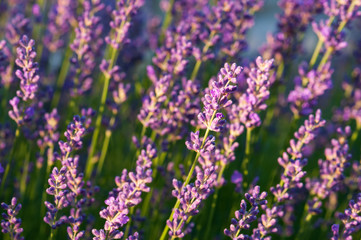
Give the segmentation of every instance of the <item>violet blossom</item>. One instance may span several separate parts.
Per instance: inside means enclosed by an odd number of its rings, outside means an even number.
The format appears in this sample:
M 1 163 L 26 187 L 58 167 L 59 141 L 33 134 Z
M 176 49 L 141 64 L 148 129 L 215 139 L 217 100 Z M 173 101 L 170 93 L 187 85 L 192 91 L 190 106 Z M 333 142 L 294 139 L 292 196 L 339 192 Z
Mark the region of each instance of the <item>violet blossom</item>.
M 135 172 L 128 172 L 125 168 L 122 172 L 122 175 L 115 178 L 115 181 L 117 188 L 110 192 L 109 196 L 105 203 L 108 206 L 100 211 L 100 217 L 106 220 L 105 223 L 104 228 L 99 230 L 95 229 L 92 230 L 94 240 L 119 239 L 125 234 L 119 229 L 129 222 L 129 209 L 137 205 L 142 201 L 141 196 L 142 192 L 149 192 L 150 188 L 146 185 L 152 182 L 152 160 L 157 157 L 157 151 L 154 145 L 151 141 L 147 141 L 145 148 L 141 152 L 136 163 L 137 164 Z
M 18 214 L 22 207 L 21 203 L 17 204 L 17 198 L 13 197 L 11 201 L 11 204 L 9 205 L 5 203 L 1 203 L 1 207 L 6 211 L 6 213 L 2 213 L 1 227 L 4 234 L 9 234 L 10 238 L 16 240 L 20 240 L 24 239 L 21 235 L 23 231 L 23 228 L 21 228 L 21 219 L 16 217 Z
M 258 219 L 259 210 L 267 205 L 267 200 L 265 200 L 267 196 L 267 192 L 260 192 L 260 186 L 256 186 L 252 189 L 250 189 L 249 193 L 245 193 L 245 197 L 250 205 L 250 207 L 247 206 L 247 203 L 243 198 L 240 204 L 240 209 L 235 212 L 235 218 L 232 218 L 230 228 L 224 230 L 224 234 L 229 237 L 236 240 L 249 239 L 254 239 L 249 236 L 240 232 L 243 230 L 247 230 L 250 228 L 250 224 Z
M 349 147 L 347 139 L 350 135 L 351 131 L 351 127 L 346 127 L 345 129 L 339 128 L 337 129 L 338 137 L 339 138 L 331 140 L 332 148 L 325 148 L 325 160 L 320 159 L 318 163 L 320 170 L 320 178 L 306 179 L 307 183 L 306 186 L 309 190 L 312 197 L 312 199 L 308 201 L 309 209 L 308 207 L 309 214 L 318 214 L 321 212 L 322 200 L 329 197 L 333 193 L 340 191 L 345 183 L 344 184 L 345 175 L 345 171 L 350 165 L 351 155 L 349 152 Z
M 331 238 L 333 240 L 345 239 L 346 240 L 351 240 L 353 239 L 352 234 L 353 234 L 360 231 L 361 227 L 361 219 L 360 215 L 361 211 L 361 194 L 359 193 L 356 197 L 356 198 L 349 201 L 349 208 L 345 209 L 344 213 L 338 213 L 337 216 L 342 222 L 344 226 L 342 230 L 339 224 L 333 224 L 331 228 L 333 235 Z
M 45 201 L 47 212 L 44 218 L 45 222 L 55 229 L 65 223 L 70 225 L 67 229 L 68 237 L 71 239 L 79 239 L 84 235 L 84 231 L 80 231 L 79 227 L 85 218 L 83 211 L 83 207 L 93 202 L 90 188 L 85 183 L 83 179 L 83 173 L 79 172 L 79 156 L 70 157 L 70 155 L 73 151 L 82 148 L 82 139 L 86 132 L 84 125 L 87 119 L 84 115 L 84 117 L 74 116 L 73 121 L 68 125 L 67 130 L 64 134 L 67 140 L 67 142 L 59 141 L 59 145 L 61 153 L 54 156 L 61 162 L 61 168 L 54 167 L 48 181 L 50 187 L 45 191 L 50 195 L 54 196 L 54 203 L 47 201 Z M 60 210 L 70 207 L 69 216 L 65 215 L 59 216 Z
M 36 56 L 36 53 L 34 49 L 35 42 L 31 38 L 31 41 L 25 34 L 18 43 L 21 45 L 17 49 L 17 55 L 16 64 L 23 70 L 17 70 L 16 73 L 17 76 L 20 80 L 20 90 L 17 91 L 17 96 L 11 99 L 9 102 L 13 109 L 9 111 L 9 115 L 18 125 L 22 125 L 26 122 L 31 121 L 34 114 L 34 106 L 27 103 L 34 99 L 38 88 L 39 75 L 37 73 L 38 69 L 37 64 L 34 60 Z M 20 99 L 24 100 L 20 104 Z

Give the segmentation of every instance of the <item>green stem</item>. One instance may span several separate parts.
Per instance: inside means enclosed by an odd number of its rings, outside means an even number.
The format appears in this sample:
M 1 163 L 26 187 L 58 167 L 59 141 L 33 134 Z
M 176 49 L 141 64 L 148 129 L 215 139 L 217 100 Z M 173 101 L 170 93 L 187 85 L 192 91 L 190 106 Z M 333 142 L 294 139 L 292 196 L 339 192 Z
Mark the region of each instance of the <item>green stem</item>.
M 132 215 L 134 211 L 135 207 L 131 207 L 130 209 L 129 216 L 129 221 L 128 221 L 126 229 L 124 235 L 123 239 L 127 239 L 127 238 L 129 234 L 130 229 L 132 221 L 132 217 L 133 219 Z
M 322 48 L 324 42 L 323 39 L 319 38 L 318 42 L 315 48 L 309 64 L 309 68 L 311 69 L 315 64 L 316 62 L 320 52 L 321 52 Z M 328 26 L 330 26 L 334 20 L 335 17 L 333 16 L 331 17 L 330 17 L 328 22 Z
M 245 147 L 245 155 L 244 159 L 242 163 L 242 171 L 244 175 L 244 186 L 247 187 L 247 180 L 249 172 L 248 171 L 248 165 L 251 151 L 252 129 L 253 128 L 247 128 L 246 140 Z
M 56 229 L 51 228 L 50 239 L 51 240 L 53 240 L 56 233 Z
M 191 75 L 191 78 L 192 82 L 196 78 L 199 71 L 200 67 L 202 63 L 202 60 L 197 60 L 194 68 Z M 213 29 L 212 32 L 210 34 L 208 41 L 205 45 L 202 50 L 202 55 L 206 53 L 210 47 L 210 41 L 214 36 L 216 33 L 215 29 L 214 31 Z M 217 23 L 218 24 L 219 20 Z
M 301 219 L 300 226 L 298 230 L 299 231 L 294 234 L 296 234 L 295 239 L 298 240 L 302 239 L 304 238 L 304 234 L 308 232 L 309 229 L 308 228 L 309 224 L 308 224 L 311 220 L 312 219 L 312 215 L 308 213 L 308 207 L 307 200 L 306 202 L 304 205 L 304 206 Z
M 201 60 L 197 60 L 197 61 L 191 75 L 191 79 L 192 81 L 195 80 L 195 79 L 197 75 L 199 70 L 202 63 L 202 62 Z
M 321 39 L 319 39 L 314 51 L 311 59 L 309 65 L 310 70 L 314 65 L 315 64 L 319 54 L 322 48 L 323 44 L 323 40 Z
M 18 126 L 15 133 L 15 136 L 13 144 L 11 151 L 9 155 L 9 161 L 7 165 L 2 179 L 1 186 L 1 192 L 3 193 L 4 188 L 6 180 L 10 170 L 10 166 L 12 162 L 12 161 L 16 146 L 16 143 L 19 137 L 20 133 L 20 129 Z
M 219 193 L 220 187 L 217 187 L 213 196 L 211 206 L 211 210 L 210 214 L 208 218 L 207 224 L 207 228 L 204 237 L 205 235 L 205 239 L 209 239 L 210 231 L 211 233 L 211 228 L 214 216 L 216 206 Z M 219 184 L 222 178 L 226 165 L 224 164 L 222 164 L 220 171 L 217 178 L 217 183 Z M 191 220 L 189 219 L 188 219 L 189 221 Z M 188 221 L 187 222 L 188 224 Z
M 163 164 L 164 160 L 167 155 L 167 152 L 162 152 L 160 156 L 156 158 L 156 160 L 154 163 L 154 170 L 152 174 L 152 178 L 155 179 L 156 179 L 158 172 L 158 166 L 160 166 Z M 150 192 L 148 193 L 145 199 L 142 207 L 141 214 L 142 216 L 146 216 L 148 215 L 149 205 L 151 198 L 152 197 L 154 188 L 151 188 Z
M 3 122 L 5 122 L 6 116 L 8 115 L 6 109 L 7 111 L 8 96 L 10 89 L 10 85 L 5 85 L 5 88 L 2 90 L 4 90 L 2 96 L 3 97 L 1 105 L 2 107 L 1 111 L 2 117 Z
M 326 63 L 333 52 L 335 50 L 331 47 L 327 49 L 321 60 L 317 69 L 319 72 L 322 68 Z
M 164 38 L 166 29 L 167 29 L 172 20 L 172 10 L 174 2 L 174 0 L 170 0 L 169 3 L 169 8 L 166 14 L 161 28 L 161 32 L 160 41 L 162 42 Z
M 70 66 L 70 59 L 72 52 L 72 51 L 69 45 L 66 50 L 62 64 L 60 70 L 56 83 L 55 92 L 51 102 L 51 108 L 57 108 L 57 107 L 59 103 L 62 91 L 63 86 L 65 82 L 66 77 Z M 73 36 L 73 34 L 71 38 L 72 40 Z
M 22 176 L 21 178 L 20 189 L 21 196 L 24 197 L 27 185 L 26 182 L 28 175 L 29 169 L 29 165 L 31 154 L 31 150 L 32 148 L 30 144 L 29 148 L 31 148 L 28 150 L 27 157 L 26 156 L 25 161 Z
M 277 69 L 276 76 L 276 80 L 282 79 L 281 78 L 284 72 L 284 66 L 285 68 L 284 61 L 282 61 L 279 65 Z
M 322 39 L 319 39 L 319 40 L 316 47 L 310 62 L 310 67 L 311 69 L 314 65 L 321 50 L 322 46 L 324 42 Z M 334 50 L 332 47 L 328 47 L 330 48 L 327 48 L 326 52 L 321 60 L 321 61 L 318 67 L 318 70 L 322 69 L 322 68 L 327 61 L 331 54 L 332 54 Z M 338 32 L 341 32 L 346 25 L 347 23 L 347 17 L 345 20 L 341 21 L 337 29 Z M 357 0 L 353 0 L 350 5 L 347 11 L 347 14 L 350 14 L 354 9 L 356 5 Z M 334 20 L 335 17 L 333 16 L 329 18 L 328 26 L 330 26 Z
M 111 76 L 107 73 L 105 76 L 102 94 L 99 108 L 98 113 L 95 124 L 95 129 L 93 134 L 90 148 L 88 158 L 86 164 L 86 166 L 85 179 L 89 179 L 92 173 L 94 165 L 93 157 L 94 155 L 101 127 L 101 123 L 105 107 L 106 100 Z M 117 57 L 119 52 L 115 49 L 112 48 L 111 53 L 110 64 L 108 70 L 112 69 Z
M 105 139 L 104 139 L 102 148 L 101 155 L 99 159 L 99 163 L 97 167 L 96 174 L 97 177 L 101 173 L 104 163 L 108 148 L 110 140 L 112 134 L 112 130 L 111 129 L 107 129 L 105 133 Z M 115 120 L 115 116 L 112 116 L 111 120 L 110 118 L 109 126 L 112 127 L 114 124 Z

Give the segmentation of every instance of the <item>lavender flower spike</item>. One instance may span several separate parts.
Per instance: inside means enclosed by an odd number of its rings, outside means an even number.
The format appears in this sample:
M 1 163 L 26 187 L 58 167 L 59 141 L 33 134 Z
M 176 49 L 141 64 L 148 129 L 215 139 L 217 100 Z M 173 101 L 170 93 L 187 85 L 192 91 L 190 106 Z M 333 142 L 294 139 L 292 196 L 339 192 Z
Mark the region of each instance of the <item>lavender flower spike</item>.
M 256 62 L 256 68 L 252 68 L 247 79 L 248 87 L 246 93 L 242 94 L 239 100 L 238 109 L 239 113 L 239 117 L 242 123 L 248 128 L 259 126 L 261 124 L 261 120 L 257 112 L 257 111 L 266 109 L 267 105 L 266 106 L 265 102 L 269 97 L 270 94 L 269 89 L 270 85 L 269 76 L 269 72 L 271 68 L 273 63 L 273 59 L 268 60 L 264 60 L 260 57 L 257 57 Z
M 33 39 L 29 39 L 25 34 L 19 42 L 20 47 L 17 48 L 17 54 L 18 58 L 15 60 L 16 64 L 23 70 L 18 70 L 15 72 L 16 76 L 20 79 L 20 89 L 17 93 L 17 96 L 23 99 L 24 102 L 30 99 L 34 99 L 36 93 L 38 88 L 39 75 L 37 74 L 38 68 L 38 64 L 34 60 L 36 56 L 36 53 L 34 49 L 35 42 Z
M 281 183 L 276 186 L 270 189 L 279 202 L 286 200 L 292 199 L 292 194 L 290 190 L 294 189 L 298 189 L 304 186 L 301 180 L 305 175 L 307 173 L 302 169 L 307 163 L 307 159 L 303 158 L 303 151 L 305 144 L 307 144 L 311 141 L 316 137 L 316 130 L 321 127 L 325 125 L 325 120 L 321 120 L 321 110 L 317 110 L 315 115 L 310 115 L 308 119 L 305 120 L 304 125 L 300 127 L 294 135 L 296 139 L 290 139 L 290 148 L 287 148 L 287 152 L 283 153 L 282 157 L 278 158 L 278 163 L 285 169 L 281 177 Z
M 221 108 L 225 108 L 231 105 L 232 101 L 228 98 L 229 94 L 235 91 L 237 87 L 236 85 L 232 85 L 229 83 L 236 83 L 236 78 L 243 69 L 235 64 L 235 63 L 230 66 L 227 62 L 217 76 L 217 80 L 213 80 L 211 83 L 211 89 L 208 89 L 208 93 L 204 97 L 202 100 L 204 105 L 204 111 L 198 114 L 198 120 L 208 129 L 212 131 L 219 132 L 222 128 L 225 121 L 222 113 L 218 112 Z
M 25 106 L 24 102 L 27 102 L 34 99 L 38 88 L 39 75 L 37 73 L 38 69 L 37 64 L 34 60 L 36 56 L 36 53 L 34 49 L 34 40 L 30 40 L 25 34 L 19 42 L 20 47 L 17 48 L 17 59 L 15 60 L 16 64 L 22 69 L 15 72 L 16 76 L 20 79 L 20 90 L 16 91 L 17 96 L 11 99 L 9 102 L 13 109 L 9 111 L 9 115 L 18 125 L 22 125 L 25 122 L 30 122 L 34 114 L 34 106 Z M 24 101 L 20 102 L 20 97 Z
M 129 222 L 129 209 L 137 205 L 142 201 L 141 196 L 142 192 L 149 192 L 150 188 L 146 185 L 152 182 L 152 161 L 157 155 L 156 149 L 153 143 L 149 139 L 149 142 L 141 152 L 136 163 L 137 165 L 135 172 L 128 172 L 125 168 L 123 171 L 121 176 L 116 177 L 115 181 L 117 188 L 110 192 L 108 199 L 104 200 L 107 207 L 100 211 L 99 216 L 105 220 L 104 228 L 99 230 L 95 229 L 91 230 L 94 236 L 92 240 L 104 240 L 119 239 L 123 237 L 124 233 L 119 229 Z M 130 239 L 136 239 L 138 234 L 135 233 Z
M 6 234 L 6 233 L 9 234 L 11 239 L 16 240 L 20 240 L 24 239 L 21 235 L 22 231 L 23 233 L 23 228 L 21 228 L 21 220 L 20 218 L 16 218 L 17 215 L 21 209 L 22 205 L 21 204 L 17 204 L 17 200 L 14 196 L 11 201 L 11 205 L 8 205 L 4 203 L 1 203 L 1 207 L 7 212 L 3 213 L 2 216 L 3 220 L 1 220 L 1 222 L 2 232 Z
M 264 199 L 268 196 L 266 192 L 260 192 L 260 186 L 256 186 L 250 190 L 250 193 L 245 193 L 245 197 L 251 206 L 248 210 L 246 201 L 243 198 L 240 205 L 241 208 L 235 212 L 235 218 L 232 218 L 230 228 L 224 230 L 224 234 L 230 237 L 235 240 L 250 239 L 250 236 L 244 234 L 240 234 L 242 229 L 246 230 L 250 228 L 250 223 L 251 223 L 257 220 L 260 207 L 266 207 L 268 201 Z
M 337 217 L 343 222 L 344 226 L 344 227 L 343 231 L 340 231 L 340 225 L 336 224 L 332 225 L 331 230 L 332 228 L 333 235 L 331 239 L 334 240 L 344 239 L 347 240 L 353 240 L 352 235 L 355 233 L 359 232 L 361 229 L 361 193 L 359 193 L 356 198 L 355 200 L 350 200 L 349 204 L 349 208 L 346 209 L 344 213 L 339 213 Z

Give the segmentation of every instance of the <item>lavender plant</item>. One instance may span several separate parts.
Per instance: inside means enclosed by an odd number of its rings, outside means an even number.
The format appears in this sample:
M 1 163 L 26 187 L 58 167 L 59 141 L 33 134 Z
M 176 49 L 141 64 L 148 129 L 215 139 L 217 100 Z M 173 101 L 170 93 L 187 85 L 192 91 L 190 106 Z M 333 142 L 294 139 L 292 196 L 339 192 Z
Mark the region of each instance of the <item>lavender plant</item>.
M 122 239 L 288 239 L 360 239 L 361 149 L 361 85 L 359 29 L 360 0 L 284 0 L 274 1 L 252 0 L 114 0 L 52 1 L 2 0 L 0 4 L 0 163 L 1 239 L 92 239 L 99 240 Z

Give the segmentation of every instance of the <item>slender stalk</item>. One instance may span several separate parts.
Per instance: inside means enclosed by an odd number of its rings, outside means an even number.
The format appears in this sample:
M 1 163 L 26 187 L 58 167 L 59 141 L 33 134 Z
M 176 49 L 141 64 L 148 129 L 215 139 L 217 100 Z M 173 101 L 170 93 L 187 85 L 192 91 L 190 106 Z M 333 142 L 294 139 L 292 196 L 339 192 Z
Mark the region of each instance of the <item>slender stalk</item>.
M 85 179 L 89 179 L 93 170 L 94 165 L 93 158 L 95 151 L 100 131 L 102 118 L 103 116 L 108 90 L 109 85 L 111 76 L 107 73 L 104 77 L 104 82 L 99 109 L 95 124 L 95 129 L 93 134 L 90 148 L 88 158 L 86 164 L 86 166 Z M 119 52 L 115 49 L 111 48 L 111 56 L 110 60 L 109 69 L 112 69 L 117 57 Z
M 279 65 L 277 69 L 276 76 L 276 80 L 277 80 L 281 79 L 282 75 L 283 75 L 285 66 L 284 61 L 282 61 Z
M 165 32 L 172 20 L 172 9 L 174 4 L 174 0 L 170 0 L 169 3 L 169 8 L 166 14 L 161 28 L 161 32 L 160 41 L 163 41 L 165 34 Z
M 127 239 L 127 237 L 128 237 L 131 225 L 133 216 L 132 216 L 134 212 L 135 207 L 131 207 L 130 210 L 129 215 L 130 217 L 128 222 L 127 225 L 124 235 L 124 238 L 122 239 Z
M 20 129 L 18 126 L 15 133 L 15 136 L 13 144 L 11 151 L 9 155 L 9 161 L 5 169 L 5 171 L 2 179 L 1 186 L 1 190 L 0 192 L 3 192 L 5 184 L 5 182 L 9 173 L 10 169 L 10 165 L 11 165 L 15 150 L 17 141 L 19 137 L 20 133 Z
M 246 140 L 245 147 L 245 155 L 244 159 L 242 163 L 242 171 L 244 175 L 244 186 L 246 187 L 248 183 L 247 184 L 248 172 L 248 166 L 251 150 L 252 132 L 252 128 L 247 128 Z
M 104 163 L 107 152 L 109 145 L 110 139 L 112 135 L 112 131 L 111 129 L 107 129 L 105 133 L 105 138 L 103 142 L 102 150 L 101 151 L 101 155 L 99 159 L 99 163 L 97 167 L 96 174 L 97 177 L 101 173 Z M 115 120 L 115 116 L 112 116 L 109 123 L 109 124 L 111 128 L 114 124 Z
M 311 69 L 315 64 L 316 62 L 320 52 L 321 52 L 322 48 L 324 42 L 323 39 L 319 38 L 318 42 L 315 48 L 309 64 L 309 68 Z M 335 17 L 333 16 L 331 17 L 330 17 L 328 22 L 328 26 L 330 26 L 334 20 Z
M 316 47 L 310 62 L 310 67 L 311 69 L 314 65 L 321 50 L 322 46 L 324 42 L 323 40 L 319 39 L 318 43 Z M 318 70 L 322 69 L 322 68 L 327 61 L 331 54 L 332 54 L 334 50 L 332 47 L 328 47 L 330 48 L 327 48 L 326 52 L 320 62 L 319 67 L 318 65 Z M 356 5 L 357 0 L 353 0 L 350 5 L 347 11 L 347 14 L 351 14 L 354 9 Z M 338 32 L 341 32 L 348 22 L 346 17 L 346 19 L 342 21 L 341 21 L 337 29 Z M 334 20 L 334 16 L 330 17 L 328 25 L 329 26 L 330 26 Z
M 309 64 L 309 68 L 311 69 L 315 64 L 319 54 L 322 48 L 323 44 L 323 40 L 321 38 L 319 39 L 312 56 Z
M 216 206 L 218 198 L 219 191 L 220 187 L 217 187 L 213 196 L 211 206 L 211 211 L 208 218 L 206 231 L 205 234 L 205 239 L 209 239 L 209 235 L 211 231 L 211 228 L 214 216 Z M 217 183 L 219 183 L 223 175 L 224 170 L 226 165 L 224 164 L 223 164 L 220 171 L 217 179 Z
M 202 60 L 197 60 L 197 61 L 191 75 L 191 80 L 194 81 L 197 76 L 198 73 L 201 65 L 202 64 Z M 202 55 L 206 53 L 210 47 L 210 45 L 211 41 L 208 41 L 207 42 L 203 48 L 202 51 Z M 213 29 L 210 34 L 209 39 L 210 40 L 213 38 L 216 33 L 215 29 L 214 31 Z M 219 20 L 218 22 L 215 24 L 218 24 Z
M 50 173 L 51 169 L 51 165 L 48 160 L 47 162 L 46 169 L 46 173 L 44 177 L 43 182 L 44 183 L 43 186 L 42 192 L 41 203 L 44 203 L 46 199 L 47 194 L 46 191 L 43 190 L 46 189 L 46 185 L 47 183 L 46 179 L 47 179 Z M 40 212 L 40 213 L 42 217 L 45 213 L 45 204 L 42 204 L 42 206 Z
M 69 45 L 66 50 L 62 64 L 60 70 L 59 75 L 56 81 L 56 83 L 55 92 L 51 102 L 51 108 L 55 108 L 58 106 L 60 99 L 63 86 L 65 82 L 66 77 L 70 66 L 70 59 L 72 52 L 72 51 Z M 71 40 L 74 36 L 72 34 Z
M 31 151 L 32 147 L 31 145 L 33 144 L 30 144 L 29 149 L 27 155 L 25 159 L 24 166 L 21 179 L 20 186 L 20 192 L 22 197 L 24 197 L 27 185 L 26 182 L 28 176 L 29 168 L 29 164 L 31 156 Z
M 167 153 L 168 152 L 162 152 L 160 156 L 156 158 L 156 160 L 154 163 L 154 170 L 152 174 L 152 178 L 155 179 L 156 179 L 158 172 L 158 166 L 160 166 L 163 164 L 165 157 L 166 159 Z M 154 188 L 151 188 L 150 192 L 148 193 L 145 199 L 142 207 L 141 214 L 143 216 L 147 216 L 149 208 L 151 198 L 153 194 Z
M 7 108 L 8 94 L 10 89 L 10 85 L 5 85 L 5 89 L 4 87 L 2 95 L 3 99 L 2 97 L 2 102 L 1 104 L 2 108 L 0 113 L 2 114 L 2 121 L 5 122 L 5 119 L 7 115 L 6 112 Z
M 192 81 L 195 80 L 195 79 L 197 75 L 199 70 L 202 63 L 202 62 L 201 60 L 197 60 L 197 61 L 195 65 L 191 75 L 191 79 Z

